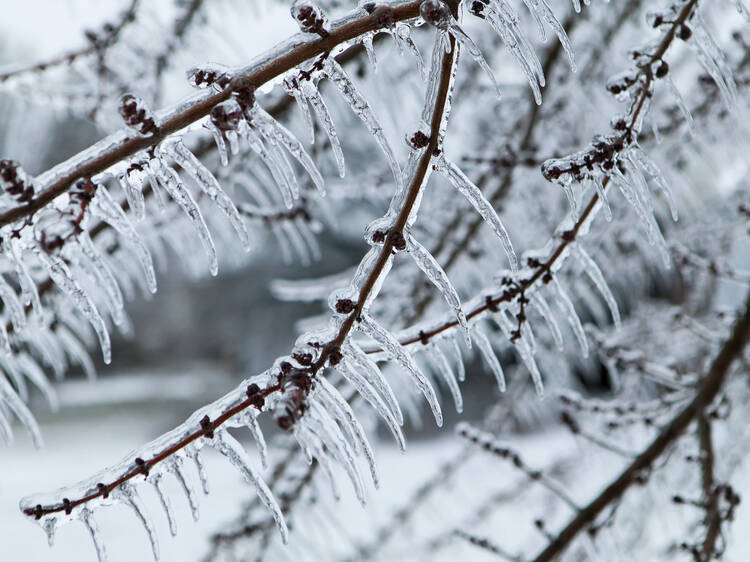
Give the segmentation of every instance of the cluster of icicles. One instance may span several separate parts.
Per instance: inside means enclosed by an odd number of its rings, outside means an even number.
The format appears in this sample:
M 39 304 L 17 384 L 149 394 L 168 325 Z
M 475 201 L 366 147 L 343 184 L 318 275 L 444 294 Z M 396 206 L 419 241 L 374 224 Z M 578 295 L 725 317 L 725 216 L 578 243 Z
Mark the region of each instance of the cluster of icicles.
M 386 215 L 370 224 L 364 236 L 370 247 L 347 288 L 335 291 L 329 299 L 332 311 L 331 324 L 326 330 L 302 335 L 287 362 L 304 371 L 294 357 L 317 354 L 336 335 L 347 315 L 336 311 L 340 300 L 356 301 L 364 282 L 372 273 L 382 249 L 382 234 L 391 231 L 408 192 L 417 181 L 418 197 L 401 232 L 404 244 L 390 254 L 360 310 L 353 332 L 374 341 L 380 351 L 405 370 L 428 402 L 438 425 L 442 425 L 442 414 L 435 389 L 435 379 L 449 387 L 457 410 L 463 409 L 459 383 L 465 377 L 459 344 L 450 329 L 429 341 L 426 372 L 401 342 L 419 333 L 393 334 L 370 315 L 370 307 L 399 252 L 407 254 L 440 292 L 462 330 L 466 347 L 476 346 L 495 374 L 500 388 L 506 388 L 502 367 L 480 322 L 495 321 L 531 372 L 537 391 L 542 394 L 542 377 L 534 359 L 535 343 L 529 322 L 520 322 L 521 338 L 512 337 L 520 303 L 509 302 L 473 315 L 470 323 L 466 310 L 480 309 L 487 295 L 462 307 L 457 292 L 439 264 L 411 233 L 430 172 L 438 172 L 470 203 L 500 240 L 510 265 L 509 278 L 521 281 L 530 271 L 521 268 L 504 225 L 485 196 L 442 151 L 432 156 L 426 177 L 418 177 L 418 162 L 426 155 L 423 143 L 410 143 L 408 161 L 402 170 L 369 103 L 333 56 L 325 56 L 309 70 L 295 69 L 279 79 L 302 110 L 314 141 L 314 115 L 328 137 L 341 177 L 344 173 L 343 149 L 326 104 L 317 87 L 321 79 L 333 84 L 379 145 L 395 178 L 396 190 Z M 288 533 L 280 508 L 243 448 L 226 429 L 247 426 L 256 440 L 264 464 L 267 449 L 257 421 L 258 410 L 248 407 L 208 434 L 181 445 L 206 416 L 214 420 L 244 400 L 249 383 L 264 388 L 275 383 L 277 368 L 248 380 L 221 399 L 199 411 L 178 428 L 146 446 L 118 464 L 73 487 L 22 500 L 21 509 L 38 520 L 51 539 L 60 523 L 80 519 L 90 532 L 101 560 L 105 560 L 105 548 L 93 515 L 98 507 L 115 503 L 129 504 L 145 526 L 156 558 L 160 554 L 153 526 L 138 497 L 136 481 L 150 482 L 159 496 L 173 535 L 176 531 L 170 502 L 163 492 L 162 479 L 172 475 L 180 483 L 197 518 L 197 499 L 183 464 L 192 458 L 206 487 L 198 453 L 204 445 L 217 449 L 238 468 L 272 514 L 284 539 Z M 240 212 L 213 174 L 177 134 L 171 136 L 108 173 L 91 179 L 96 187 L 84 220 L 103 220 L 114 229 L 140 263 L 142 280 L 150 292 L 157 288 L 150 251 L 131 222 L 145 219 L 147 184 L 157 202 L 173 199 L 201 238 L 212 275 L 219 270 L 216 247 L 192 190 L 175 168 L 179 167 L 228 220 L 245 248 L 251 248 L 251 236 Z M 223 164 L 245 147 L 256 154 L 266 166 L 286 206 L 291 208 L 300 195 L 300 182 L 294 169 L 296 161 L 323 195 L 325 181 L 301 141 L 241 91 L 219 105 L 202 124 L 213 135 Z M 332 465 L 344 467 L 360 500 L 365 501 L 365 489 L 358 459 L 364 457 L 373 483 L 378 481 L 371 447 L 349 404 L 324 377 L 316 376 L 304 412 L 291 429 L 309 461 L 318 459 L 336 491 Z M 105 302 L 114 324 L 126 323 L 122 293 L 107 261 L 84 229 L 63 246 L 64 257 L 42 251 L 33 239 L 11 240 L 8 255 L 16 256 L 30 247 L 51 278 L 93 328 L 108 361 L 110 348 L 107 324 L 97 302 Z M 401 430 L 403 415 L 395 393 L 373 359 L 353 337 L 347 337 L 341 346 L 341 360 L 333 367 L 381 416 L 402 449 L 406 445 Z M 419 132 L 424 138 L 443 137 L 451 104 L 442 115 L 438 131 L 430 131 L 444 56 L 451 53 L 451 36 L 491 76 L 490 69 L 474 42 L 463 32 L 443 3 L 425 0 L 420 14 L 438 30 L 426 79 L 426 95 Z M 518 17 L 504 0 L 486 3 L 483 14 L 527 74 L 538 103 L 544 79 L 539 61 L 518 28 Z M 543 293 L 551 292 L 585 352 L 587 339 L 570 299 L 555 278 L 544 290 L 528 289 L 529 308 L 546 321 L 561 346 L 562 333 Z M 171 112 L 152 113 L 140 99 L 128 95 L 122 113 L 132 130 L 125 135 L 153 135 Z M 233 77 L 253 69 L 230 70 L 216 64 L 191 70 L 188 77 L 196 87 L 224 88 Z M 544 22 L 552 26 L 573 62 L 566 34 L 544 0 L 526 2 L 544 35 Z M 618 319 L 616 304 L 597 265 L 578 245 L 575 251 Z M 425 67 L 418 50 L 409 36 L 409 24 L 400 23 L 387 30 L 401 48 L 414 54 L 421 69 Z M 131 212 L 127 215 L 105 185 L 113 178 L 121 188 Z M 263 409 L 283 408 L 285 395 L 272 392 Z M 64 350 L 80 350 L 79 362 L 89 360 L 84 349 L 72 335 Z M 90 270 L 96 283 L 84 286 L 72 268 Z M 30 281 L 23 298 L 42 312 Z M 115 141 L 107 138 L 82 159 L 93 158 Z M 145 461 L 151 463 L 147 472 L 122 479 Z M 371 34 L 360 39 L 374 63 Z M 15 259 L 20 277 L 31 279 L 19 257 Z M 39 215 L 37 231 L 53 222 Z M 162 459 L 160 454 L 178 445 L 178 451 Z M 443 350 L 447 344 L 456 357 L 452 362 Z M 71 199 L 59 198 L 57 214 Z M 315 35 L 329 23 L 323 17 Z M 43 178 L 49 184 L 56 174 Z

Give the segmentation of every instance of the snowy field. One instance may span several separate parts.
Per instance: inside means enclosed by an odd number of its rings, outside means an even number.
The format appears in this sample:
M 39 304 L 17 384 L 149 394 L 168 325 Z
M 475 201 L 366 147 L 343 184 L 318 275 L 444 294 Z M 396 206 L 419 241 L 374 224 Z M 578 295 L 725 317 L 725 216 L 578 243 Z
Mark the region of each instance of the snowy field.
M 267 560 L 315 560 L 315 545 L 326 545 L 332 560 L 353 559 L 361 540 L 393 518 L 395 512 L 409 504 L 411 496 L 447 462 L 461 464 L 462 478 L 449 478 L 419 506 L 418 517 L 399 526 L 382 549 L 380 560 L 421 560 L 412 556 L 415 544 L 434 544 L 433 561 L 494 560 L 498 558 L 449 535 L 457 527 L 487 537 L 512 551 L 515 545 L 541 544 L 532 523 L 535 518 L 545 516 L 551 529 L 571 515 L 571 510 L 549 502 L 546 513 L 533 512 L 545 501 L 517 501 L 535 490 L 522 475 L 504 462 L 478 451 L 468 454 L 459 440 L 447 433 L 438 438 L 411 441 L 403 455 L 389 441 L 374 442 L 381 482 L 379 491 L 369 486 L 367 511 L 358 504 L 344 475 L 339 479 L 343 499 L 334 503 L 326 481 L 321 479 L 321 502 L 304 516 L 310 526 L 299 541 L 293 533 L 287 556 L 269 556 Z M 53 417 L 39 415 L 47 446 L 35 451 L 20 427 L 17 442 L 3 451 L 0 521 L 2 525 L 3 562 L 95 562 L 96 554 L 85 527 L 78 522 L 61 527 L 56 534 L 53 548 L 48 547 L 42 530 L 22 517 L 16 504 L 19 497 L 82 479 L 156 436 L 189 414 L 188 397 L 198 395 L 211 396 L 213 388 L 229 386 L 228 377 L 204 364 L 188 374 L 120 374 L 91 385 L 75 380 L 60 387 L 61 411 Z M 238 472 L 216 452 L 208 448 L 204 453 L 211 493 L 200 497 L 200 521 L 193 522 L 188 505 L 176 482 L 167 480 L 178 526 L 178 538 L 171 539 L 167 522 L 156 495 L 144 485 L 139 488 L 158 535 L 162 560 L 169 562 L 197 562 L 205 555 L 210 535 L 224 522 L 232 520 L 242 502 L 253 494 Z M 112 562 L 151 560 L 151 551 L 145 530 L 129 508 L 117 506 L 97 511 L 97 518 Z M 530 467 L 545 468 L 562 482 L 582 449 L 569 434 L 557 432 L 510 440 Z M 621 462 L 608 452 L 590 458 L 581 466 L 591 475 L 575 479 L 588 489 L 566 491 L 580 503 L 594 494 Z M 740 562 L 747 560 L 750 544 L 742 531 L 750 522 L 750 506 L 742 504 L 737 513 L 732 547 L 725 560 Z M 605 535 L 589 553 L 596 560 L 628 561 L 627 552 L 618 549 L 618 533 L 629 534 L 632 523 Z M 750 470 L 744 465 L 735 475 L 736 488 L 741 491 L 750 486 Z M 684 522 L 666 519 L 651 522 L 657 535 Z M 497 509 L 477 519 L 477 508 L 494 503 Z M 252 460 L 257 461 L 257 454 L 250 450 Z M 200 487 L 193 473 L 195 489 Z M 690 489 L 680 491 L 689 497 Z M 677 510 L 675 518 L 686 512 Z

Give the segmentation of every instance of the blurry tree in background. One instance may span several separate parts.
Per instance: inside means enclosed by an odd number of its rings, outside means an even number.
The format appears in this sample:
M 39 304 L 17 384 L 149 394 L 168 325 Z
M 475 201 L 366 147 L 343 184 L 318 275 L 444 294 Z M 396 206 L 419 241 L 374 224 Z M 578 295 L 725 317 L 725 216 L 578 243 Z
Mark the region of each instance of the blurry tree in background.
M 750 13 L 742 0 L 585 1 L 497 0 L 370 2 L 249 6 L 235 0 L 128 1 L 112 5 L 112 17 L 86 32 L 82 48 L 0 72 L 4 150 L 14 158 L 0 161 L 0 301 L 0 431 L 7 442 L 19 420 L 39 446 L 43 439 L 27 401 L 38 389 L 54 407 L 55 383 L 72 370 L 96 378 L 93 352 L 112 360 L 111 334 L 147 329 L 143 312 L 131 321 L 127 303 L 157 290 L 157 274 L 174 262 L 187 279 L 241 270 L 255 293 L 271 252 L 294 266 L 296 280 L 273 280 L 269 290 L 281 301 L 299 303 L 298 339 L 286 353 L 172 430 L 76 485 L 21 499 L 22 516 L 39 523 L 51 540 L 64 523 L 75 520 L 88 529 L 100 560 L 106 560 L 106 536 L 96 523 L 99 511 L 115 503 L 129 506 L 144 525 L 157 559 L 160 541 L 141 495 L 156 495 L 173 535 L 177 532 L 172 503 L 198 511 L 198 483 L 208 492 L 200 450 L 220 451 L 251 485 L 237 516 L 213 514 L 216 531 L 202 556 L 207 560 L 324 560 L 496 558 L 510 560 L 719 559 L 731 545 L 730 527 L 743 495 L 734 478 L 748 451 L 750 287 L 748 150 L 750 146 Z M 421 484 L 397 498 L 396 507 L 356 525 L 330 507 L 349 483 L 360 502 L 378 493 L 376 430 L 381 425 L 400 448 L 420 424 L 443 424 L 443 408 L 464 411 L 462 391 L 484 372 L 500 391 L 488 409 L 455 427 L 461 453 L 434 466 L 413 464 Z M 193 328 L 199 339 L 247 341 L 246 366 L 273 331 L 253 306 L 240 332 L 215 335 L 199 313 Z M 283 29 L 291 21 L 300 29 L 269 50 L 253 44 L 251 30 Z M 544 434 L 550 446 L 543 458 L 530 461 L 523 447 Z M 576 436 L 576 455 L 552 446 L 564 431 Z M 324 264 L 325 277 L 300 279 L 310 263 Z M 83 136 L 102 137 L 71 156 Z M 44 150 L 62 162 L 47 168 Z M 187 498 L 172 500 L 175 482 Z M 206 64 L 207 53 L 227 58 Z

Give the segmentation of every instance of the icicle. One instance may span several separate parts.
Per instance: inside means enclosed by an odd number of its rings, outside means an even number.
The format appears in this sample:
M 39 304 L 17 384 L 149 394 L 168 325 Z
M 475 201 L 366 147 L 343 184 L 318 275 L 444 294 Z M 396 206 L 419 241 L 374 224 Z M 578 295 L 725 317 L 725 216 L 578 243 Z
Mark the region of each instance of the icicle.
M 506 392 L 506 383 L 504 373 L 500 362 L 492 348 L 490 341 L 484 333 L 477 325 L 472 326 L 472 336 L 483 358 L 495 376 L 500 392 Z
M 345 359 L 349 359 L 364 372 L 364 377 L 384 398 L 399 425 L 403 423 L 403 416 L 398 401 L 392 388 L 375 362 L 355 343 L 351 341 L 343 343 L 341 348 Z
M 149 162 L 157 179 L 167 192 L 178 204 L 186 214 L 198 233 L 208 256 L 210 273 L 215 277 L 218 273 L 218 260 L 214 244 L 203 217 L 195 201 L 174 170 L 159 158 L 154 158 Z
M 284 79 L 283 84 L 286 92 L 293 97 L 302 114 L 304 122 L 306 124 L 310 140 L 310 144 L 315 144 L 315 127 L 308 103 L 307 99 L 297 78 L 294 73 L 291 73 Z
M 250 241 L 247 228 L 232 200 L 221 187 L 215 177 L 191 151 L 180 140 L 163 145 L 165 152 L 173 158 L 177 164 L 185 170 L 195 181 L 201 189 L 217 206 L 227 217 L 239 236 L 242 246 L 247 252 L 250 248 Z
M 304 94 L 309 103 L 312 107 L 318 120 L 326 131 L 337 166 L 339 175 L 342 179 L 345 175 L 345 166 L 344 157 L 339 138 L 329 111 L 325 102 L 315 85 L 311 82 L 307 82 L 302 85 Z
M 155 529 L 134 486 L 126 483 L 120 486 L 116 494 L 122 498 L 124 502 L 132 508 L 146 530 L 151 546 L 154 559 L 158 561 L 160 557 L 158 540 Z
M 460 44 L 468 50 L 473 59 L 488 76 L 496 90 L 498 97 L 501 97 L 501 91 L 493 73 L 486 61 L 480 50 L 474 42 L 463 30 L 454 19 L 449 9 L 444 3 L 439 0 L 424 0 L 420 6 L 420 14 L 424 20 L 444 32 L 450 33 L 455 39 Z M 446 37 L 444 41 L 448 46 L 450 44 Z
M 462 382 L 466 380 L 466 373 L 462 355 L 460 348 L 456 340 L 451 338 L 451 343 L 453 350 L 454 356 L 456 360 L 457 376 L 458 381 Z
M 350 446 L 343 437 L 338 427 L 323 408 L 314 401 L 310 401 L 310 409 L 303 418 L 303 422 L 319 437 L 329 451 L 348 475 L 358 499 L 363 506 L 366 502 L 364 492 L 364 486 Z
M 79 513 L 79 518 L 85 525 L 93 541 L 96 552 L 98 558 L 98 562 L 107 562 L 108 558 L 105 546 L 98 526 L 93 518 L 92 513 L 89 509 L 84 507 Z
M 78 339 L 70 331 L 66 326 L 60 324 L 55 327 L 55 332 L 71 362 L 79 365 L 89 381 L 94 381 L 97 377 L 96 369 L 87 350 Z
M 617 302 L 608 285 L 600 268 L 587 252 L 583 248 L 580 244 L 575 244 L 574 249 L 583 266 L 586 273 L 594 284 L 608 305 L 616 330 L 621 330 L 621 318 Z
M 79 234 L 76 239 L 82 254 L 89 262 L 96 278 L 103 288 L 109 300 L 108 304 L 111 311 L 114 322 L 119 325 L 123 322 L 123 315 L 124 303 L 122 293 L 118 284 L 109 266 L 105 261 L 99 250 L 90 238 L 87 232 L 84 231 Z
M 402 178 L 398 162 L 385 136 L 384 132 L 370 106 L 340 65 L 334 58 L 330 57 L 326 59 L 324 72 L 339 90 L 355 114 L 360 118 L 381 148 L 387 159 L 395 180 L 398 189 L 402 189 Z
M 0 407 L 0 435 L 4 444 L 8 446 L 12 445 L 14 441 L 13 433 L 10 422 L 8 418 L 4 407 Z
M 693 39 L 689 43 L 695 47 L 700 61 L 720 90 L 725 105 L 730 109 L 734 108 L 737 97 L 737 88 L 732 69 L 728 63 L 726 56 L 717 44 L 709 32 L 706 24 L 700 14 L 700 10 L 694 10 L 695 17 L 691 28 L 693 32 Z
M 267 445 L 256 415 L 250 414 L 243 418 L 254 439 L 258 448 L 262 467 L 267 470 L 268 467 L 268 460 Z
M 229 163 L 226 142 L 222 133 L 219 129 L 211 120 L 207 120 L 204 124 L 204 126 L 211 134 L 215 142 L 222 166 L 226 167 Z
M 21 333 L 26 323 L 26 317 L 23 305 L 15 291 L 0 273 L 0 300 L 8 312 L 14 331 Z
M 664 195 L 670 210 L 672 218 L 676 223 L 679 219 L 679 215 L 673 193 L 669 185 L 665 180 L 663 175 L 654 161 L 653 162 L 643 150 L 637 149 L 631 152 L 634 159 L 641 169 L 652 178 Z
M 309 175 L 321 195 L 325 195 L 325 187 L 323 178 L 313 160 L 305 150 L 302 144 L 290 131 L 261 108 L 256 105 L 252 110 L 250 118 L 253 124 L 257 123 L 264 132 L 265 137 L 272 137 L 290 153 L 303 167 Z
M 369 62 L 373 69 L 373 71 L 377 73 L 378 67 L 376 54 L 374 49 L 373 42 L 374 33 L 367 33 L 362 36 L 361 42 L 366 52 Z
M 238 441 L 226 431 L 219 429 L 212 440 L 207 442 L 224 455 L 240 472 L 246 481 L 254 486 L 260 500 L 272 514 L 284 544 L 288 543 L 288 529 L 282 512 L 270 490 L 252 466 L 246 452 Z
M 564 342 L 560 328 L 546 300 L 537 292 L 532 295 L 531 300 L 532 304 L 536 305 L 538 311 L 551 331 L 555 344 L 559 351 L 563 351 L 564 347 Z
M 512 271 L 518 271 L 518 260 L 506 229 L 493 207 L 478 187 L 453 163 L 443 157 L 436 159 L 435 164 L 437 170 L 445 176 L 450 182 L 471 204 L 502 242 L 505 251 Z
M 537 395 L 542 399 L 544 395 L 544 390 L 542 376 L 535 359 L 533 350 L 534 340 L 533 335 L 527 323 L 522 324 L 521 329 L 521 338 L 514 337 L 512 332 L 517 328 L 507 315 L 509 311 L 503 310 L 499 314 L 492 317 L 498 322 L 505 335 L 509 340 L 518 354 L 531 375 Z
M 143 220 L 146 214 L 145 201 L 142 191 L 142 182 L 139 186 L 131 179 L 130 174 L 127 171 L 117 176 L 118 183 L 126 197 L 129 207 L 138 221 Z
M 94 212 L 99 215 L 132 245 L 144 272 L 148 288 L 152 293 L 156 291 L 156 277 L 151 253 L 142 238 L 138 233 L 120 206 L 112 199 L 111 195 L 103 186 L 99 186 L 92 204 Z
M 391 34 L 402 52 L 404 48 L 410 52 L 414 57 L 419 71 L 423 79 L 427 80 L 427 73 L 423 58 L 418 48 L 410 36 L 411 31 L 411 27 L 401 22 L 397 22 Z
M 401 422 L 397 421 L 392 412 L 381 397 L 353 367 L 346 361 L 342 361 L 337 367 L 338 371 L 375 410 L 383 418 L 397 442 L 401 451 L 405 451 L 405 440 L 400 427 Z
M 57 525 L 57 517 L 51 516 L 53 517 L 47 516 L 42 524 L 42 528 L 46 536 L 47 536 L 48 546 L 51 547 L 54 545 L 54 541 Z
M 535 101 L 539 106 L 542 101 L 540 86 L 544 86 L 545 80 L 540 62 L 533 49 L 518 26 L 518 17 L 506 3 L 502 1 L 498 5 L 492 4 L 480 4 L 481 8 L 473 13 L 485 18 L 493 29 L 501 38 L 512 55 L 520 65 L 533 93 Z
M 357 327 L 381 346 L 386 353 L 400 364 L 412 377 L 429 404 L 437 425 L 442 426 L 443 419 L 439 403 L 434 389 L 427 378 L 418 367 L 411 356 L 392 334 L 382 327 L 366 312 L 361 315 Z
M 292 178 L 292 184 L 286 173 L 282 170 L 283 162 L 279 162 L 278 155 L 278 151 L 269 152 L 257 131 L 242 122 L 239 130 L 246 139 L 252 150 L 258 154 L 258 155 L 268 168 L 274 181 L 279 188 L 283 201 L 287 208 L 291 209 L 294 204 L 294 191 L 296 184 L 296 180 Z
M 611 209 L 604 185 L 602 179 L 598 174 L 594 174 L 591 180 L 594 185 L 597 195 L 603 206 L 605 214 L 605 219 L 609 222 L 611 222 L 613 217 Z
M 172 508 L 170 499 L 163 488 L 162 475 L 158 475 L 152 479 L 152 483 L 165 513 L 168 523 L 171 535 L 176 537 L 177 531 L 176 522 Z
M 340 412 L 340 421 L 344 426 L 349 427 L 351 432 L 366 458 L 368 463 L 373 483 L 377 489 L 379 486 L 379 479 L 376 466 L 374 454 L 364 429 L 357 418 L 349 404 L 325 377 L 321 377 L 317 382 L 321 393 L 329 402 L 333 408 Z
M 313 459 L 317 459 L 327 476 L 331 489 L 331 493 L 336 501 L 341 500 L 341 494 L 336 477 L 335 477 L 331 461 L 318 436 L 310 429 L 302 424 L 297 424 L 294 430 L 294 435 L 303 452 L 308 463 L 308 466 L 312 464 Z
M 199 505 L 193 488 L 182 469 L 182 459 L 179 457 L 174 457 L 173 461 L 169 466 L 170 471 L 173 472 L 180 485 L 184 492 L 188 502 L 193 520 L 197 522 L 200 518 Z
M 529 10 L 534 16 L 538 24 L 542 40 L 546 41 L 546 35 L 542 21 L 543 18 L 554 31 L 568 58 L 572 72 L 576 72 L 577 68 L 571 43 L 564 28 L 552 11 L 546 0 L 523 0 Z
M 442 377 L 450 391 L 453 399 L 456 410 L 459 414 L 463 412 L 463 400 L 460 388 L 450 366 L 449 362 L 444 354 L 435 344 L 426 355 L 435 365 L 437 370 Z
M 204 464 L 200 457 L 200 450 L 196 449 L 195 451 L 189 454 L 189 457 L 192 458 L 196 466 L 196 470 L 198 474 L 202 490 L 206 496 L 209 492 L 209 488 L 207 475 Z
M 663 79 L 672 95 L 677 106 L 685 119 L 688 126 L 688 129 L 694 139 L 699 139 L 701 138 L 692 115 L 681 93 L 674 83 L 669 75 L 666 75 Z
M 407 252 L 411 255 L 418 267 L 437 288 L 447 303 L 454 311 L 457 317 L 459 323 L 464 330 L 467 347 L 471 348 L 471 338 L 469 334 L 468 322 L 462 309 L 459 297 L 455 288 L 449 279 L 446 273 L 437 261 L 411 234 L 405 231 L 405 236 Z
M 33 415 L 6 379 L 0 375 L 0 401 L 8 406 L 17 418 L 28 431 L 34 445 L 38 449 L 43 447 L 44 443 L 40 429 Z
M 569 176 L 565 174 L 557 183 L 562 187 L 571 210 L 573 222 L 577 222 L 579 217 L 578 203 L 573 190 L 573 179 Z
M 582 324 L 573 304 L 569 297 L 560 284 L 556 275 L 553 278 L 553 285 L 555 289 L 557 297 L 556 301 L 559 307 L 567 319 L 577 339 L 582 351 L 584 357 L 588 357 L 588 342 Z
M 323 407 L 337 423 L 346 440 L 350 445 L 356 456 L 360 456 L 363 452 L 360 442 L 351 424 L 347 421 L 347 417 L 337 401 L 326 393 L 322 388 L 320 392 L 315 395 L 315 399 L 319 400 Z
M 104 362 L 109 365 L 111 358 L 111 342 L 105 323 L 94 303 L 73 277 L 67 265 L 60 259 L 52 256 L 41 250 L 35 249 L 36 254 L 44 264 L 53 282 L 60 288 L 62 292 L 69 296 L 76 306 L 93 327 L 98 337 Z
M 12 261 L 15 269 L 21 290 L 21 296 L 23 303 L 27 305 L 31 304 L 33 309 L 38 319 L 42 314 L 43 310 L 36 284 L 33 280 L 27 267 L 23 260 L 23 249 L 21 246 L 21 242 L 15 239 L 11 239 L 10 241 L 6 241 L 4 247 L 9 248 L 9 252 L 12 257 Z

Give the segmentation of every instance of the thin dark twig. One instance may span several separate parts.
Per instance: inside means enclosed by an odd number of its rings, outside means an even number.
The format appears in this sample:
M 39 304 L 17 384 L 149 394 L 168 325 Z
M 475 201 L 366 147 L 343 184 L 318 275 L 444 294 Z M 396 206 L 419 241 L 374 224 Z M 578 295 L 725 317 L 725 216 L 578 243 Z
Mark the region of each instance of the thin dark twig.
M 116 43 L 122 31 L 127 25 L 135 20 L 135 16 L 140 0 L 131 0 L 130 4 L 124 12 L 116 25 L 105 25 L 105 35 L 100 37 L 94 36 L 89 38 L 91 44 L 87 47 L 82 48 L 40 63 L 36 63 L 30 66 L 8 71 L 0 74 L 0 83 L 19 75 L 32 72 L 41 72 L 53 67 L 72 63 L 77 59 L 84 56 L 95 53 L 101 53 Z

